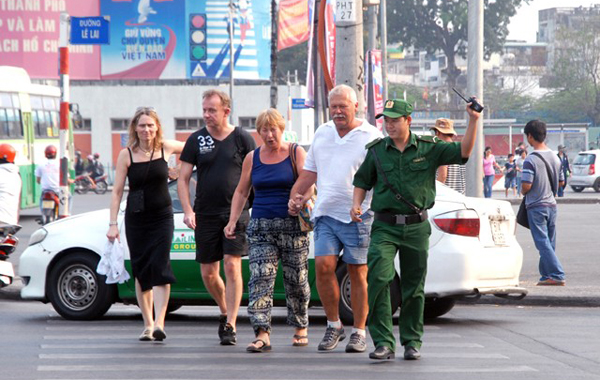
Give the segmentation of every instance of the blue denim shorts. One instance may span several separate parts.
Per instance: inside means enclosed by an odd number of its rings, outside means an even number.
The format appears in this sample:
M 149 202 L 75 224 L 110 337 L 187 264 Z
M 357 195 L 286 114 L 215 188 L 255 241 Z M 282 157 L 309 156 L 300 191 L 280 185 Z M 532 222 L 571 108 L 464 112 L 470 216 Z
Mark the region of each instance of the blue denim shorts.
M 347 223 L 342 222 L 327 216 L 318 217 L 315 222 L 314 233 L 314 240 L 315 256 L 329 256 L 333 255 L 338 256 L 342 250 L 343 252 L 342 260 L 349 264 L 367 264 L 367 255 L 370 238 L 370 230 L 373 219 L 372 213 L 367 213 L 362 216 L 363 221 L 360 223 L 353 222 Z
M 518 187 L 517 186 L 517 178 L 515 177 L 511 178 L 505 177 L 505 189 L 514 188 Z

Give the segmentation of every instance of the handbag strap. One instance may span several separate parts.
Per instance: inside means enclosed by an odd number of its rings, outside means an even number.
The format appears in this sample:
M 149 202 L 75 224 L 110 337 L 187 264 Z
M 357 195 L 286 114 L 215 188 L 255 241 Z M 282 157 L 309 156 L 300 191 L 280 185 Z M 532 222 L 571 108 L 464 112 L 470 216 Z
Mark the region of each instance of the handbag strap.
M 544 162 L 546 169 L 548 178 L 550 182 L 551 189 L 553 193 L 554 196 L 556 196 L 555 182 L 554 182 L 550 167 L 546 160 L 543 157 L 543 156 L 536 152 L 533 152 L 532 155 L 534 155 L 538 157 Z
M 399 201 L 402 201 L 418 214 L 423 211 L 407 200 L 392 186 L 383 170 L 378 156 L 374 149 L 370 150 L 373 155 L 378 173 L 380 174 L 387 188 L 395 194 L 395 198 Z
M 294 181 L 296 181 L 298 177 L 298 172 L 296 164 L 296 150 L 297 144 L 292 142 L 289 146 L 289 154 L 292 166 L 293 171 Z

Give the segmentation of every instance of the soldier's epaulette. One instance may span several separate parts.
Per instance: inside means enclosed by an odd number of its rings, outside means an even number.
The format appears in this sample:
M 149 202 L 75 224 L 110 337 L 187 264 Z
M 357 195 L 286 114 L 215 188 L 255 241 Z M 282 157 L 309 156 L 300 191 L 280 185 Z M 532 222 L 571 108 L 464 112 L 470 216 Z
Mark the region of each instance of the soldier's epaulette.
M 377 144 L 384 140 L 380 137 L 368 143 L 365 147 L 367 149 L 369 149 Z
M 440 141 L 436 136 L 430 136 L 425 135 L 421 136 L 417 136 L 416 138 L 421 141 L 433 143 Z

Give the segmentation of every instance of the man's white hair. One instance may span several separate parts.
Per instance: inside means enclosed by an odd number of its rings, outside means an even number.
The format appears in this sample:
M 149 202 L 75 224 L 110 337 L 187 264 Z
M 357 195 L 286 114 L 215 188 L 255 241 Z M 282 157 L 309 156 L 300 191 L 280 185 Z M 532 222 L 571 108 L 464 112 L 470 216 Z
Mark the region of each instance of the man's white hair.
M 331 102 L 331 98 L 334 96 L 339 95 L 344 95 L 348 97 L 353 104 L 355 104 L 358 102 L 357 97 L 356 91 L 352 88 L 350 86 L 343 84 L 341 84 L 336 86 L 329 92 L 328 97 L 328 101 Z

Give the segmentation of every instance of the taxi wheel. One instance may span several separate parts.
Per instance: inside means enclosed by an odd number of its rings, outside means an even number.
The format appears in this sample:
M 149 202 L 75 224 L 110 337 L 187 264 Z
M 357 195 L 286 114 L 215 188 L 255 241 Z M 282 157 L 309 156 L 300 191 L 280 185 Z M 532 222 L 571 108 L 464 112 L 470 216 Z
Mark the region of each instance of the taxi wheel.
M 572 190 L 575 192 L 582 192 L 584 189 L 584 187 L 580 186 L 571 186 Z
M 70 320 L 90 320 L 98 318 L 105 314 L 116 299 L 117 291 L 116 285 L 106 285 L 106 277 L 97 274 L 95 270 L 100 258 L 95 254 L 83 252 L 72 252 L 64 256 L 53 266 L 48 277 L 47 287 L 47 295 L 55 310 L 63 317 Z
M 436 318 L 445 314 L 449 312 L 454 306 L 456 302 L 455 298 L 444 297 L 442 298 L 426 298 L 425 302 L 424 313 L 424 319 L 431 319 Z
M 593 185 L 593 188 L 595 192 L 600 192 L 600 178 L 597 178 Z
M 343 324 L 349 326 L 353 325 L 353 313 L 351 307 L 351 284 L 350 277 L 347 270 L 347 264 L 341 261 L 336 271 L 336 275 L 340 290 L 339 310 L 340 318 Z M 397 274 L 390 286 L 390 294 L 392 311 L 392 315 L 400 308 L 401 301 L 400 280 Z

